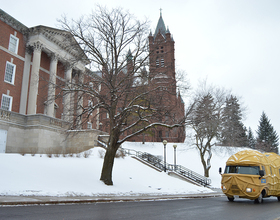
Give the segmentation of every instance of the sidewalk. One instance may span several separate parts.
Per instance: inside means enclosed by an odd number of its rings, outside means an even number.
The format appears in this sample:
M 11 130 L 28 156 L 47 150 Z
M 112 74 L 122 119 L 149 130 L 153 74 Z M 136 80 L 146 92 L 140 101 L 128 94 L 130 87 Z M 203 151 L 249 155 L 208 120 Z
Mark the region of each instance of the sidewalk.
M 0 196 L 0 206 L 7 205 L 33 205 L 56 204 L 61 204 L 84 203 L 108 202 L 144 201 L 165 200 L 180 199 L 203 198 L 216 197 L 220 197 L 225 195 L 221 192 L 211 192 L 213 193 L 190 194 L 186 194 L 164 195 L 152 195 L 144 194 L 140 195 L 122 196 L 115 195 L 107 196 L 86 196 L 60 197 L 38 196 Z

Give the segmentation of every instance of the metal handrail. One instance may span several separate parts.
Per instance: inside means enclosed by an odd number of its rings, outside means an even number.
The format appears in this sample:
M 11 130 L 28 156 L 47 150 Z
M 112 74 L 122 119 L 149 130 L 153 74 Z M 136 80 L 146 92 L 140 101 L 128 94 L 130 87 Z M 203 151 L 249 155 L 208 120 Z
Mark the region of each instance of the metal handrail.
M 188 178 L 189 179 L 196 182 L 197 183 L 204 186 L 209 186 L 211 183 L 211 179 L 205 177 L 181 165 L 175 165 L 167 163 L 165 163 L 159 158 L 153 155 L 146 152 L 136 151 L 134 150 L 121 148 L 125 154 L 129 155 L 133 155 L 139 158 L 156 167 L 163 171 L 165 167 L 164 167 L 166 164 L 166 170 L 175 172 L 176 173 Z

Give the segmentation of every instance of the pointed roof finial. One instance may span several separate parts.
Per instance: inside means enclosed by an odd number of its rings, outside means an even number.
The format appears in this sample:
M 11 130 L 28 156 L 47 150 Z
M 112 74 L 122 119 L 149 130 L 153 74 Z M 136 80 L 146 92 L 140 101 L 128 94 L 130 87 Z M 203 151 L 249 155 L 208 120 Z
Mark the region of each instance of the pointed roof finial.
M 162 9 L 160 9 L 160 18 L 159 18 L 157 26 L 154 34 L 154 39 L 160 31 L 161 34 L 163 34 L 163 37 L 166 33 L 166 29 L 162 16 Z
M 162 16 L 162 8 L 160 8 L 160 16 Z
M 167 28 L 166 33 L 170 33 L 168 25 Z
M 131 51 L 129 47 L 129 50 L 127 54 L 127 60 L 132 60 L 133 57 Z

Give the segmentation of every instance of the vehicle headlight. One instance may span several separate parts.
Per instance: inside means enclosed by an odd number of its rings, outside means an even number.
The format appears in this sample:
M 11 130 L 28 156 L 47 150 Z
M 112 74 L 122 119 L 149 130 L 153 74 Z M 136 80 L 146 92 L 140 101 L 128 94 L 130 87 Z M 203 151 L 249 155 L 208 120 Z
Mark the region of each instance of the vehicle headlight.
M 253 192 L 252 191 L 252 188 L 246 188 L 246 192 L 249 193 Z

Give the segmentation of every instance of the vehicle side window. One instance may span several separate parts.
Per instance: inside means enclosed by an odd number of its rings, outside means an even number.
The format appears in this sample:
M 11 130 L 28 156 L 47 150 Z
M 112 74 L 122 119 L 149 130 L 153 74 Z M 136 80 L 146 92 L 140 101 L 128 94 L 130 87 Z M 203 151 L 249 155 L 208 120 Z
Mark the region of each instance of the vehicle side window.
M 263 165 L 262 168 L 263 172 L 264 170 L 264 175 L 266 175 L 265 167 Z M 280 174 L 280 170 L 279 168 L 279 172 Z

